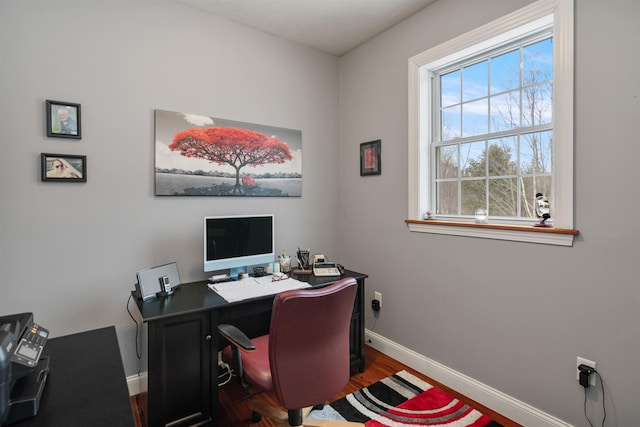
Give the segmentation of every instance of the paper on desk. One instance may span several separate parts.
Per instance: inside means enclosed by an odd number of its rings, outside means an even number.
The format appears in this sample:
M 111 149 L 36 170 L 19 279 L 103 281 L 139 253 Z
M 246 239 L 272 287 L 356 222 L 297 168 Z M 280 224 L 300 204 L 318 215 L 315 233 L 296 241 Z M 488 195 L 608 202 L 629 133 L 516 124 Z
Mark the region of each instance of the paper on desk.
M 292 278 L 276 281 L 272 281 L 272 276 L 265 276 L 257 278 L 251 277 L 236 281 L 213 284 L 208 284 L 209 288 L 217 293 L 227 301 L 232 302 L 264 296 L 273 295 L 286 290 L 308 288 L 309 284 Z

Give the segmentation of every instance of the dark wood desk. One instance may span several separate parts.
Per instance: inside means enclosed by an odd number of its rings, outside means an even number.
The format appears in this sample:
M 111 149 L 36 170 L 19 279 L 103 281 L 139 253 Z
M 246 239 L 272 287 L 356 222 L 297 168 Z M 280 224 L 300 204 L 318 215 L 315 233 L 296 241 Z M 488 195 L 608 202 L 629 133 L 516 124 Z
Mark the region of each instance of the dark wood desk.
M 218 379 L 217 353 L 225 344 L 217 334 L 217 326 L 221 323 L 233 323 L 239 326 L 252 338 L 268 332 L 273 295 L 230 303 L 208 288 L 206 281 L 181 285 L 172 296 L 145 301 L 136 300 L 144 322 L 148 324 L 148 414 L 149 426 L 167 426 L 176 427 L 189 426 L 218 425 Z M 364 369 L 364 281 L 367 275 L 347 270 L 343 277 L 354 277 L 358 282 L 358 290 L 351 323 L 350 346 L 352 371 L 361 373 Z M 314 287 L 326 286 L 337 281 L 341 277 L 316 277 L 312 275 L 292 275 L 296 279 L 310 283 Z
M 48 340 L 42 354 L 50 358 L 50 370 L 40 402 L 38 414 L 34 417 L 11 425 L 17 427 L 60 427 L 81 426 L 104 427 L 135 427 L 130 398 L 115 329 L 110 327 L 55 338 Z

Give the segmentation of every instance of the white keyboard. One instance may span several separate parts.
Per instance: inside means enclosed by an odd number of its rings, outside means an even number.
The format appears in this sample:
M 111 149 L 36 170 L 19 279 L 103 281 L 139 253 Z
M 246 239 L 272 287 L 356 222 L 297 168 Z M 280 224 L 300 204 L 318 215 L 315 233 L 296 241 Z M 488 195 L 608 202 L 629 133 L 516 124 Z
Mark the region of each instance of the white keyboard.
M 228 282 L 224 282 L 212 284 L 209 286 L 213 289 L 219 291 L 231 290 L 235 289 L 251 287 L 254 284 L 246 282 L 245 284 L 241 284 L 240 281 L 230 281 Z
M 308 283 L 289 278 L 282 280 L 273 281 L 271 276 L 257 277 L 250 277 L 240 280 L 213 284 L 209 284 L 208 287 L 217 293 L 226 300 L 230 302 L 263 296 L 276 294 L 286 290 L 294 289 L 298 289 L 310 287 Z

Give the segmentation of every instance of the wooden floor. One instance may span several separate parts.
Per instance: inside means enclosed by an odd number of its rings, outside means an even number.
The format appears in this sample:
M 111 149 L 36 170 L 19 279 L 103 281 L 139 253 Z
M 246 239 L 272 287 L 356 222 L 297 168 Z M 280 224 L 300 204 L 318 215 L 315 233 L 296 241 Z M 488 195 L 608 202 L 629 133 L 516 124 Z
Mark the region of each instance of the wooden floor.
M 403 369 L 458 398 L 506 427 L 522 427 L 522 426 L 465 397 L 432 379 L 404 365 L 369 346 L 365 346 L 365 356 L 366 364 L 364 373 L 353 375 L 343 391 L 330 400 L 332 401 L 376 382 Z M 220 388 L 219 396 L 221 413 L 219 427 L 248 427 L 251 414 L 244 399 L 247 394 L 237 383 L 235 377 L 231 382 Z M 146 404 L 146 394 L 142 394 L 131 397 L 137 427 L 147 427 L 145 418 Z M 275 423 L 264 417 L 260 423 L 252 424 L 252 427 L 275 427 Z M 266 401 L 270 404 L 275 405 L 275 399 L 270 394 L 259 394 L 255 398 Z

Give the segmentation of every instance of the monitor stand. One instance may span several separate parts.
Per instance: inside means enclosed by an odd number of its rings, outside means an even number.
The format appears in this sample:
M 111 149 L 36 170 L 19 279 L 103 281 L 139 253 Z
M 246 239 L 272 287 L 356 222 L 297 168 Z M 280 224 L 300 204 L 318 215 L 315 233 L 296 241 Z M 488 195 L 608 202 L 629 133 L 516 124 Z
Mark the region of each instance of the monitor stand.
M 229 277 L 233 280 L 238 280 L 240 275 L 240 273 L 245 273 L 245 267 L 236 267 L 238 268 L 234 268 L 230 269 Z

